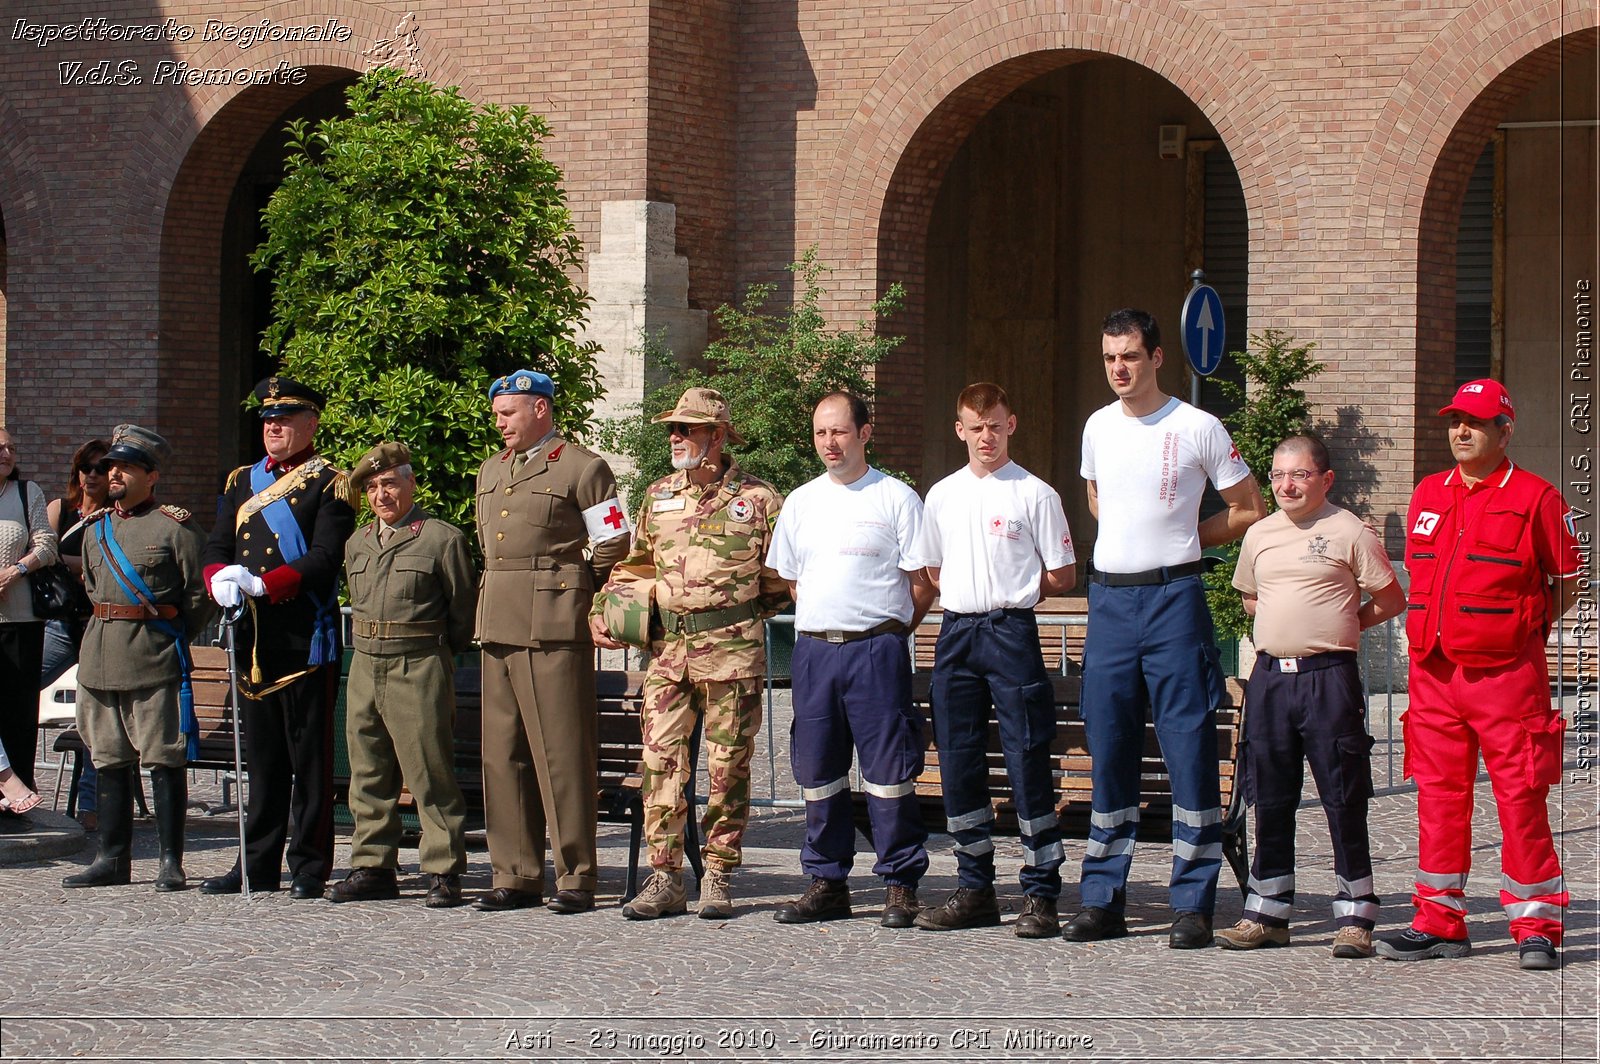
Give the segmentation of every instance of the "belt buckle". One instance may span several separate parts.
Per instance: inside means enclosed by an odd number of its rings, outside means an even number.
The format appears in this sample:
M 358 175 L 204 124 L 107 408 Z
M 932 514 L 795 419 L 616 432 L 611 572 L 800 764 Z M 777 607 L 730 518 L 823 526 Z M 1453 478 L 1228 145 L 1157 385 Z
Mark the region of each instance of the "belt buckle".
M 1298 673 L 1300 670 L 1300 660 L 1298 657 L 1278 658 L 1280 672 L 1288 674 Z
M 831 644 L 843 644 L 846 640 L 846 633 L 841 630 L 828 630 L 824 633 L 827 642 Z

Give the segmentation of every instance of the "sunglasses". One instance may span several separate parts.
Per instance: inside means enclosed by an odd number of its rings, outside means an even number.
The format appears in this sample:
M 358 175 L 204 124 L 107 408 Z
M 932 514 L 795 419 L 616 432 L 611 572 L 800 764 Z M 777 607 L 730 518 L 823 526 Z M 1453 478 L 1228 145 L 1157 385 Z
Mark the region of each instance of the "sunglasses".
M 84 475 L 94 474 L 103 475 L 106 470 L 99 461 L 93 462 L 80 463 L 76 466 L 76 470 L 79 474 Z
M 670 422 L 665 424 L 669 433 L 677 435 L 681 437 L 690 437 L 695 429 L 706 429 L 711 427 L 703 424 L 692 424 L 680 422 Z

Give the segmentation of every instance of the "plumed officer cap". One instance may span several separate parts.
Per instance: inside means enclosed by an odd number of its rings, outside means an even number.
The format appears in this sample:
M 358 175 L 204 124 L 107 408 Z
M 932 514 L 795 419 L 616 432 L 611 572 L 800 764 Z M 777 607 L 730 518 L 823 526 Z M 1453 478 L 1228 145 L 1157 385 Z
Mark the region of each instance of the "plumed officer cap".
M 351 471 L 350 479 L 356 491 L 364 491 L 368 480 L 380 473 L 410 464 L 411 455 L 408 447 L 403 443 L 388 441 L 379 444 L 364 454 Z
M 284 376 L 271 376 L 257 384 L 253 393 L 261 404 L 259 415 L 263 420 L 308 411 L 320 414 L 326 403 L 325 396 L 313 389 Z
M 552 378 L 543 373 L 529 369 L 522 369 L 498 378 L 492 382 L 488 394 L 491 401 L 500 395 L 542 395 L 553 400 L 554 387 Z
M 171 459 L 171 447 L 163 437 L 148 429 L 133 424 L 121 424 L 113 432 L 112 445 L 101 461 L 105 463 L 120 462 L 139 465 L 150 471 L 158 470 Z
M 721 424 L 727 427 L 727 438 L 730 443 L 738 445 L 746 442 L 732 425 L 729 405 L 721 393 L 714 389 L 693 386 L 684 392 L 674 409 L 663 412 L 652 419 L 654 423 L 681 422 L 687 424 Z

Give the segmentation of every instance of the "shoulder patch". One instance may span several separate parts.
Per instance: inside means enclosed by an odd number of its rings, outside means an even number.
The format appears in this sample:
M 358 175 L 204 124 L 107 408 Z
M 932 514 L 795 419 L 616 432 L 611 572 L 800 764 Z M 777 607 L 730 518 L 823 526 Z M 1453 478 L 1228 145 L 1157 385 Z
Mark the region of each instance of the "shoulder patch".
M 160 506 L 160 511 L 173 520 L 181 524 L 190 520 L 192 516 L 191 512 L 184 508 L 176 505 L 165 504 Z

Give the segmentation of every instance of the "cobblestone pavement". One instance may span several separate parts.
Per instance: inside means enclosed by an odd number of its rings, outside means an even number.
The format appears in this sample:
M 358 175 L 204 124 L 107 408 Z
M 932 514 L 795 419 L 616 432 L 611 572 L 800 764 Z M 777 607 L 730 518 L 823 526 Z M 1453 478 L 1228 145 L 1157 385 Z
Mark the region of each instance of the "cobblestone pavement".
M 617 912 L 627 854 L 626 830 L 602 826 L 601 908 L 580 916 L 425 909 L 412 849 L 400 901 L 356 904 L 154 893 L 154 824 L 139 822 L 133 886 L 84 891 L 63 891 L 59 879 L 91 858 L 93 845 L 70 857 L 0 868 L 0 930 L 6 976 L 0 983 L 0 1059 L 58 1059 L 1023 1061 L 1592 1060 L 1597 1059 L 1597 788 L 1572 747 L 1566 781 L 1551 798 L 1572 899 L 1562 971 L 1520 972 L 1497 902 L 1496 830 L 1487 782 L 1479 784 L 1477 873 L 1469 887 L 1474 951 L 1467 959 L 1413 964 L 1332 959 L 1330 846 L 1319 807 L 1301 810 L 1301 881 L 1291 947 L 1252 953 L 1166 949 L 1166 846 L 1140 844 L 1130 886 L 1130 938 L 1102 944 L 1018 941 L 1008 927 L 941 934 L 878 927 L 881 893 L 865 856 L 853 884 L 856 919 L 818 926 L 778 926 L 771 911 L 804 888 L 796 854 L 804 825 L 793 810 L 763 809 L 752 820 L 745 866 L 734 879 L 737 918 L 716 924 L 688 917 L 632 924 Z M 1413 795 L 1399 791 L 1375 800 L 1372 827 L 1382 931 L 1407 922 L 1415 836 Z M 227 870 L 236 849 L 234 820 L 191 815 L 187 868 L 192 881 Z M 949 839 L 937 835 L 923 898 L 939 900 L 955 883 Z M 1015 839 L 998 846 L 1007 924 L 1020 906 Z M 1217 923 L 1237 920 L 1242 899 L 1225 869 Z M 1073 908 L 1081 841 L 1069 843 L 1064 911 Z M 488 854 L 472 850 L 468 889 L 488 887 Z M 204 795 L 212 776 L 199 773 L 195 789 Z

